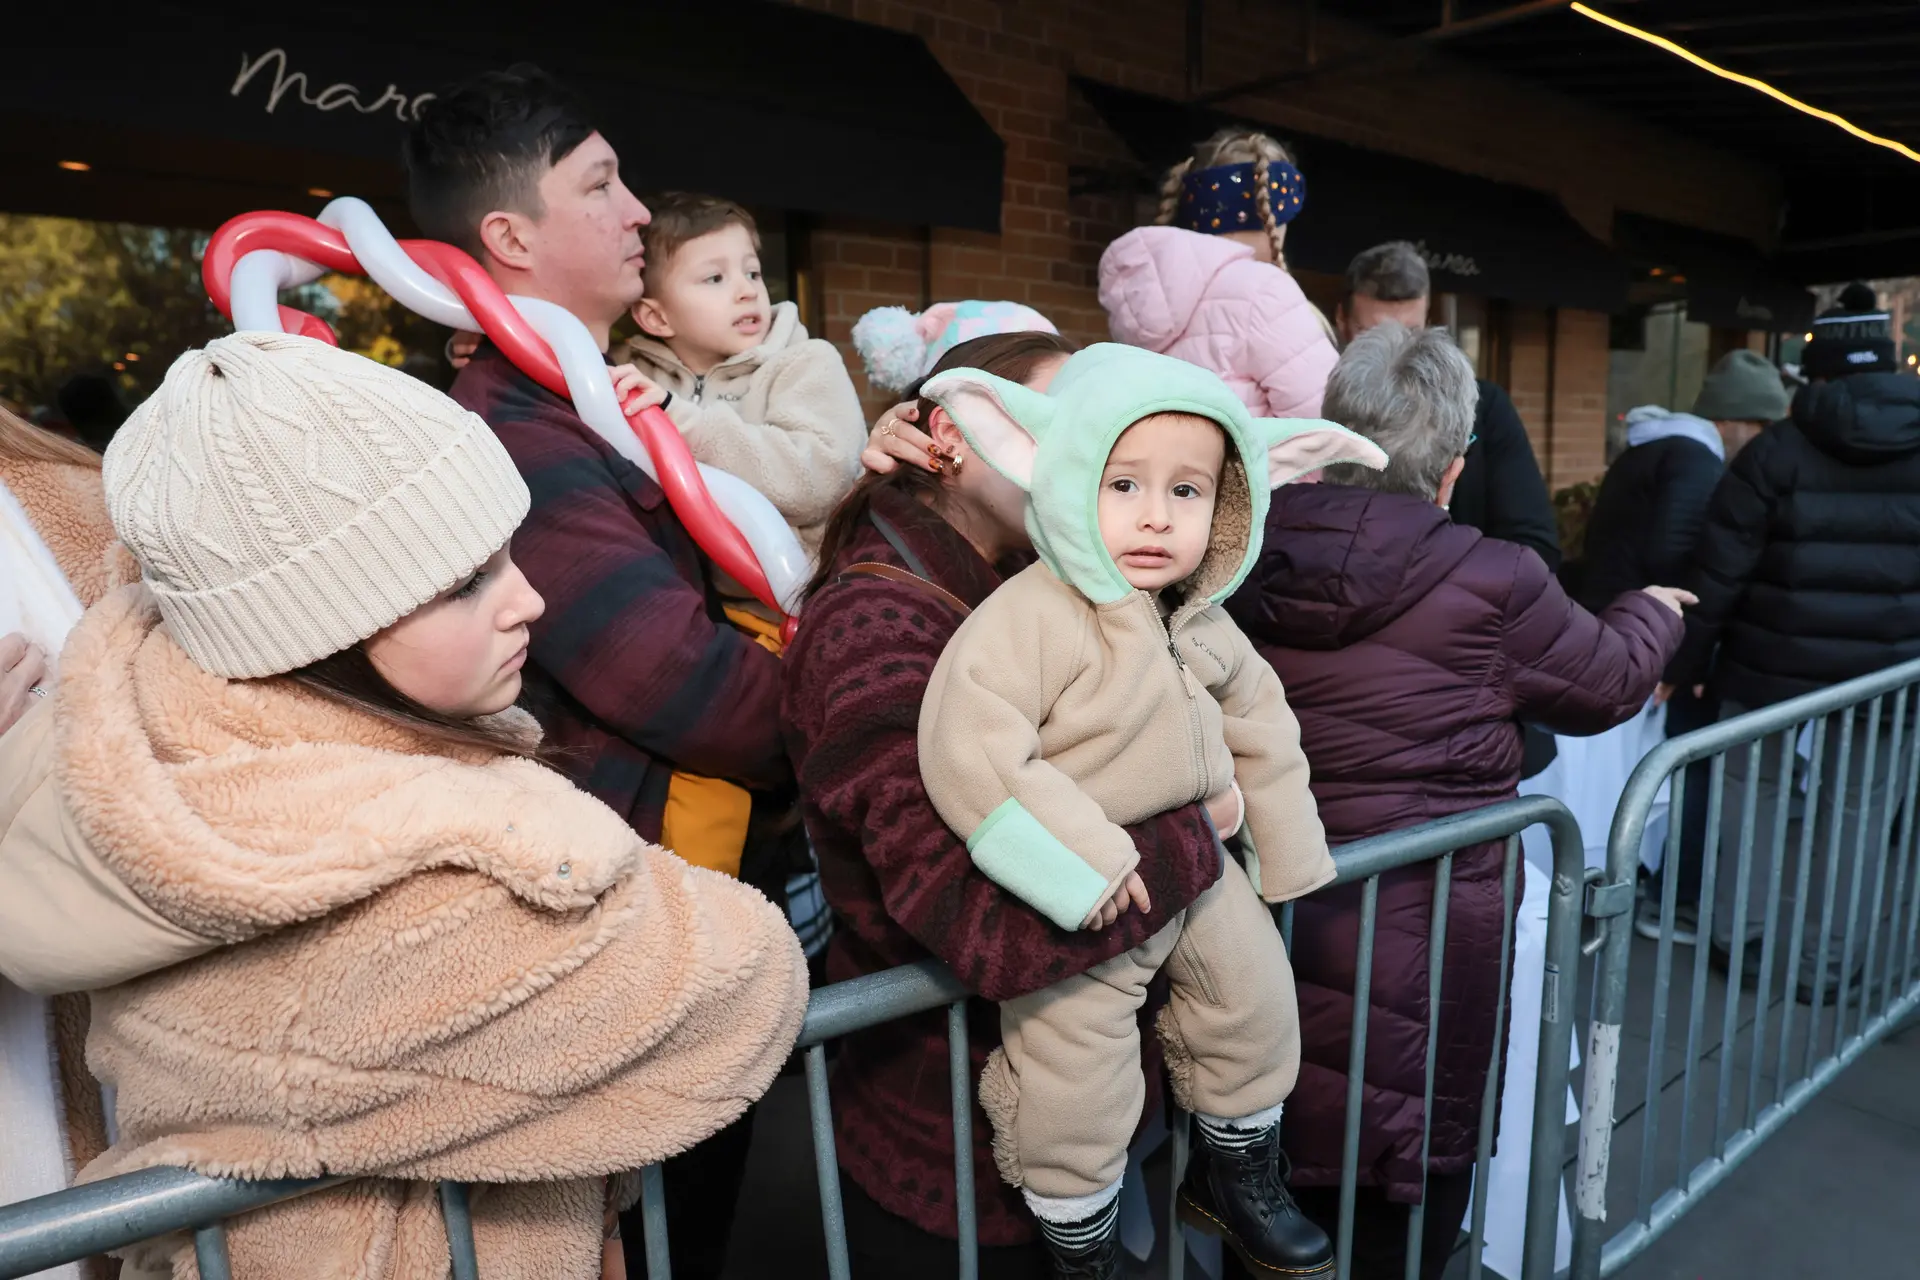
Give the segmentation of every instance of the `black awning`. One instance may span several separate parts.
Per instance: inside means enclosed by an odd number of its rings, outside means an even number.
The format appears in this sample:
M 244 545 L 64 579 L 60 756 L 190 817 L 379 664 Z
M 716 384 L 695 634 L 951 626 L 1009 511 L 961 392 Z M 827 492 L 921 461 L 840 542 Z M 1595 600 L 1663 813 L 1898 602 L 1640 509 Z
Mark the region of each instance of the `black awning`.
M 1807 328 L 1814 314 L 1814 296 L 1795 282 L 1747 240 L 1703 231 L 1648 216 L 1622 212 L 1616 215 L 1614 233 L 1616 251 L 1651 278 L 1669 280 L 1686 291 L 1688 320 L 1711 325 L 1774 332 L 1800 332 Z
M 693 188 L 764 206 L 906 223 L 998 230 L 1004 145 L 918 37 L 763 0 L 657 0 L 628 6 L 541 5 L 525 30 L 495 29 L 491 11 L 402 2 L 353 11 L 346 7 L 294 8 L 235 23 L 180 4 L 46 6 L 9 47 L 8 72 L 0 78 L 0 209 L 157 221 L 139 202 L 146 195 L 176 223 L 188 211 L 203 225 L 262 204 L 306 208 L 308 187 L 364 195 L 389 208 L 404 194 L 397 160 L 407 121 L 422 95 L 480 70 L 531 60 L 566 80 L 591 101 L 636 191 Z M 86 173 L 59 170 L 55 158 L 92 164 Z
M 1920 199 L 1906 216 L 1907 225 L 1804 242 L 1783 244 L 1780 264 L 1793 279 L 1809 284 L 1829 284 L 1857 280 L 1920 275 Z M 1885 220 L 1895 222 L 1896 216 Z
M 1356 253 L 1387 240 L 1414 241 L 1427 257 L 1436 290 L 1472 293 L 1525 303 L 1612 312 L 1625 307 L 1630 276 L 1615 254 L 1577 224 L 1554 197 L 1528 188 L 1499 183 L 1386 153 L 1267 126 L 1296 149 L 1307 184 L 1308 202 L 1288 233 L 1288 261 L 1309 270 L 1343 272 Z M 1077 78 L 1074 85 L 1143 163 L 1157 170 L 1181 160 L 1196 140 L 1227 124 L 1244 123 L 1233 116 Z

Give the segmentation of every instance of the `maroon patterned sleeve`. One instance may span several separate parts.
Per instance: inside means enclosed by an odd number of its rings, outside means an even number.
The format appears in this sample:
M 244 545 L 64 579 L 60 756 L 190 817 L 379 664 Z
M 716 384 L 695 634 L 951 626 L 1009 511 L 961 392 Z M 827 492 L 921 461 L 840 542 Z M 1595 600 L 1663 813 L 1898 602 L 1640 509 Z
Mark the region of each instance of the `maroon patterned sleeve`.
M 833 586 L 810 604 L 801 636 L 789 653 L 785 704 L 802 793 L 811 814 L 857 843 L 877 886 L 879 902 L 834 903 L 855 931 L 871 938 L 895 924 L 954 971 L 969 989 L 998 1002 L 1043 988 L 1142 943 L 1193 901 L 1220 874 L 1220 847 L 1203 809 L 1192 805 L 1129 828 L 1142 852 L 1140 871 L 1152 901 L 1151 913 L 1129 912 L 1107 930 L 1064 932 L 975 869 L 963 841 L 941 822 L 921 783 L 916 745 L 921 702 L 938 656 L 959 621 L 952 612 L 905 586 L 873 578 Z M 886 919 L 859 919 L 862 910 Z

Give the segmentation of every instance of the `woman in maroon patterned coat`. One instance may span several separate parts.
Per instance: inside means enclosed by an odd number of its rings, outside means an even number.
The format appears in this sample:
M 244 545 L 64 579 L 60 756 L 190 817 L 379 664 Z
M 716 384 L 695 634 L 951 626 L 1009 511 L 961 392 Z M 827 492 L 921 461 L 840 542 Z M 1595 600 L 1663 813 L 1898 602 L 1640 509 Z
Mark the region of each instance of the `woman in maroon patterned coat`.
M 1024 494 L 969 453 L 946 415 L 922 402 L 917 416 L 949 462 L 908 464 L 863 482 L 831 520 L 798 634 L 785 654 L 783 721 L 825 893 L 838 918 L 826 975 L 840 981 L 931 956 L 945 962 L 979 998 L 970 1009 L 971 1087 L 1000 1036 L 996 1002 L 1041 989 L 1144 942 L 1211 885 L 1222 868 L 1214 827 L 1201 805 L 1176 810 L 1133 828 L 1153 910 L 1128 912 L 1107 930 L 1063 932 L 975 869 L 962 840 L 944 825 L 922 788 L 916 745 L 921 703 L 935 663 L 965 614 L 1000 583 L 994 564 L 1031 548 L 1024 527 Z M 846 1038 L 832 1079 L 835 1125 L 855 1275 L 861 1280 L 953 1273 L 957 1227 L 946 1020 L 939 1009 Z M 1008 1280 L 1046 1275 L 1046 1259 L 1020 1195 L 1003 1183 L 990 1154 L 990 1125 L 975 1103 L 973 1160 L 983 1275 Z M 1072 348 L 1052 334 L 1024 333 L 981 338 L 955 347 L 936 368 L 975 367 L 1042 388 Z M 894 577 L 847 572 L 862 563 L 891 566 Z M 895 444 L 918 431 L 889 416 Z
M 1680 605 L 1693 597 L 1661 586 L 1624 594 L 1596 617 L 1570 602 L 1535 552 L 1452 523 L 1445 509 L 1469 442 L 1476 396 L 1472 367 L 1444 333 L 1387 324 L 1354 339 L 1330 379 L 1324 413 L 1376 441 L 1392 458 L 1386 472 L 1328 467 L 1325 483 L 1275 491 L 1261 559 L 1228 609 L 1280 675 L 1313 771 L 1312 787 L 1330 843 L 1336 846 L 1515 796 L 1522 763 L 1521 719 L 1567 734 L 1594 734 L 1629 718 L 1646 702 L 1682 635 Z M 1441 1274 L 1467 1203 L 1501 983 L 1503 842 L 1460 851 L 1452 865 L 1430 1148 L 1422 1168 L 1422 1114 L 1428 1030 L 1428 947 L 1434 870 L 1430 862 L 1384 876 L 1380 887 L 1361 1126 L 1353 1276 L 1404 1276 L 1407 1204 L 1426 1201 L 1422 1275 Z M 1304 1064 L 1282 1128 L 1300 1205 L 1331 1232 L 1337 1219 L 1360 892 L 1352 884 L 1297 903 L 1292 947 L 1302 1024 Z

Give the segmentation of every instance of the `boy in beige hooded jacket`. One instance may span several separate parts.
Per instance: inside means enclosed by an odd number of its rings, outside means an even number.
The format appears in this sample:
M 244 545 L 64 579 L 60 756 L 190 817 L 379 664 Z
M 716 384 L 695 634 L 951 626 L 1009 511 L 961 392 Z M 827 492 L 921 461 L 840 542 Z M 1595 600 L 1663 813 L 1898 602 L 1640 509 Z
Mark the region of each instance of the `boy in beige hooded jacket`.
M 1287 957 L 1266 907 L 1328 884 L 1335 874 L 1308 785 L 1308 767 L 1278 679 L 1220 607 L 1257 557 L 1271 486 L 1337 460 L 1384 466 L 1378 447 L 1328 422 L 1255 420 L 1217 376 L 1180 360 L 1106 343 L 1072 357 L 1044 395 L 975 370 L 953 370 L 930 379 L 922 393 L 946 410 L 976 454 L 1030 494 L 1026 520 L 1041 561 L 1009 581 L 968 618 L 940 658 L 923 704 L 918 747 L 928 794 L 984 873 L 1065 928 L 1104 927 L 1130 906 L 1148 907 L 1125 824 L 1199 800 L 1238 796 L 1241 818 L 1224 836 L 1250 835 L 1261 894 L 1233 859 L 1189 910 L 1143 946 L 1031 996 L 1002 1004 L 1003 1043 L 980 1081 L 1003 1175 L 1025 1191 L 1062 1276 L 1117 1276 L 1117 1197 L 1126 1148 L 1144 1104 L 1136 1019 L 1153 974 L 1166 967 L 1173 995 L 1160 1023 L 1179 1100 L 1197 1114 L 1202 1139 L 1181 1190 L 1182 1217 L 1222 1237 L 1258 1274 L 1325 1275 L 1333 1264 L 1326 1236 L 1295 1209 L 1279 1176 L 1278 1115 L 1299 1067 L 1298 1021 Z
M 767 497 L 792 527 L 809 554 L 816 552 L 826 521 L 860 475 L 859 455 L 868 438 L 865 414 L 839 352 L 831 343 L 809 337 L 793 303 L 771 304 L 761 268 L 759 234 L 750 213 L 729 200 L 672 192 L 654 203 L 653 219 L 645 233 L 646 294 L 632 312 L 642 332 L 614 353 L 617 389 L 624 401 L 639 391 L 642 404 L 661 401 L 698 461 L 738 475 Z

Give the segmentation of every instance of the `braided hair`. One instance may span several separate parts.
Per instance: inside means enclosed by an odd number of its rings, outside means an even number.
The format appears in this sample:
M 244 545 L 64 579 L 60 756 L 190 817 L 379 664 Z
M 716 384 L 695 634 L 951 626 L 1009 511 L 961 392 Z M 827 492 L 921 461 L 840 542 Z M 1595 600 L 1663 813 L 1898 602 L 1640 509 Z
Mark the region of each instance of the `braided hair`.
M 1175 220 L 1187 175 L 1194 170 L 1232 164 L 1252 163 L 1259 191 L 1268 190 L 1268 165 L 1274 162 L 1294 163 L 1292 156 L 1277 140 L 1262 132 L 1230 127 L 1217 132 L 1196 147 L 1192 155 L 1168 171 L 1161 185 L 1159 206 L 1155 219 L 1156 225 L 1171 225 Z M 1262 199 L 1258 203 L 1261 220 L 1271 243 L 1275 264 L 1285 269 L 1282 226 L 1276 220 L 1270 200 Z

